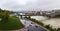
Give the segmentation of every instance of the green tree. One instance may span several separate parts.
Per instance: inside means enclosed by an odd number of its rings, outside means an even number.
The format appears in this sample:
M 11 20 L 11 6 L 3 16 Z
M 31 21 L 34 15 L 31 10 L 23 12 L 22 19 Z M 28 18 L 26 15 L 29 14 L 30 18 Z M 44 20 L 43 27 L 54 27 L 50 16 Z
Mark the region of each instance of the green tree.
M 9 17 L 10 13 L 9 11 L 4 10 L 0 12 L 0 18 L 3 20 L 0 22 L 7 22 Z

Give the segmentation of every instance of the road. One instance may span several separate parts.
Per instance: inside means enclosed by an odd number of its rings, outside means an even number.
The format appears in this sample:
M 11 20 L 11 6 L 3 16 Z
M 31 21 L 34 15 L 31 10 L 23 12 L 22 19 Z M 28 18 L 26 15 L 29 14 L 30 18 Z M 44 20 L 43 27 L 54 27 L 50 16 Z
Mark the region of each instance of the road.
M 41 27 L 37 24 L 31 21 L 24 19 L 20 19 L 22 23 L 26 26 L 26 30 L 29 31 L 48 31 L 46 30 L 45 29 Z M 24 30 L 24 29 L 23 28 L 23 30 Z
M 21 19 L 20 16 L 18 16 L 20 20 L 25 26 L 26 27 L 20 30 L 23 31 L 48 31 L 48 30 L 37 24 L 29 20 L 25 19 L 26 18 Z

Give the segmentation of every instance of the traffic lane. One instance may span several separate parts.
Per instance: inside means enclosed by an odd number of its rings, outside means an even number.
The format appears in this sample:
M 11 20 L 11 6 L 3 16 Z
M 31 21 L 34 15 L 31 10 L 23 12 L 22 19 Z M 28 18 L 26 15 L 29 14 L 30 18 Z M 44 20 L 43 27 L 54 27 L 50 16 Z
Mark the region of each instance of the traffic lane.
M 33 26 L 37 25 L 31 21 L 25 20 L 26 19 L 21 19 L 22 23 L 26 26 L 32 25 Z
M 46 30 L 39 26 L 30 26 L 29 28 L 28 26 L 28 31 L 46 31 Z
M 30 31 L 45 31 L 47 30 L 43 28 L 36 24 L 36 23 L 23 19 L 24 20 L 22 20 L 25 25 L 29 27 L 27 29 Z

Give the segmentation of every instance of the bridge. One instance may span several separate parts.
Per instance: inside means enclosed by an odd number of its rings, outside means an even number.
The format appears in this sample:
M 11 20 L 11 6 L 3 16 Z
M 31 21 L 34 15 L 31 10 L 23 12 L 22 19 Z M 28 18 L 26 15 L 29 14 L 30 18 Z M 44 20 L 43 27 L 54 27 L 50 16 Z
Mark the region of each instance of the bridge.
M 16 13 L 19 17 L 20 15 L 22 19 L 22 16 L 44 16 L 49 17 L 53 17 L 57 15 L 60 15 L 60 14 L 56 13 L 44 13 L 40 12 L 42 13 L 26 13 L 28 14 L 24 13 Z
M 18 13 L 17 15 L 21 17 L 22 18 L 24 16 L 28 16 L 26 17 L 33 16 L 47 16 L 43 14 L 44 15 L 40 14 L 35 15 L 37 14 L 30 15 L 32 14 L 28 14 Z

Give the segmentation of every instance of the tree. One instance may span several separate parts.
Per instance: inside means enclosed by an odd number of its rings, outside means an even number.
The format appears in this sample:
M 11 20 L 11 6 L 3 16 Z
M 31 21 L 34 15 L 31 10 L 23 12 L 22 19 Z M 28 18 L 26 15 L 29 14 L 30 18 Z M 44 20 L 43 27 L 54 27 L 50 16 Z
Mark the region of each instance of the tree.
M 3 12 L 3 16 L 2 14 L 3 18 L 2 16 L 2 22 L 7 22 L 9 18 L 9 11 L 7 11 Z
M 0 19 L 2 19 L 1 23 L 2 22 L 7 22 L 9 17 L 10 12 L 5 10 L 0 9 Z

